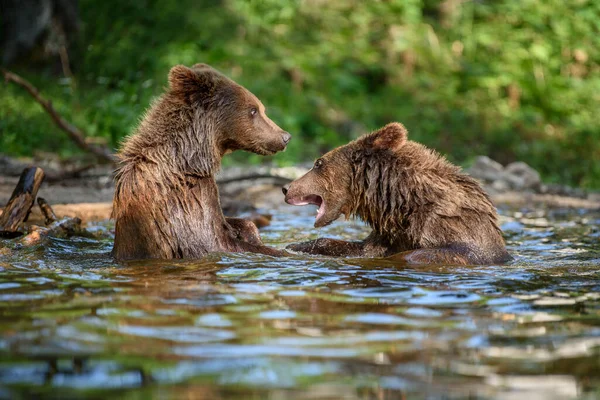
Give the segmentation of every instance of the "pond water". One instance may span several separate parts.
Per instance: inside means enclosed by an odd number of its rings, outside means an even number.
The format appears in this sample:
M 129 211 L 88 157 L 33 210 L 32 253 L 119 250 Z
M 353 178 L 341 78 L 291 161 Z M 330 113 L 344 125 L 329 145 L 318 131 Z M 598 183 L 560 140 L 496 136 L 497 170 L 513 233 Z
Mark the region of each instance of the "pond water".
M 558 209 L 535 210 L 501 208 L 502 226 L 515 261 L 505 266 L 441 267 L 407 267 L 380 260 L 336 259 L 302 256 L 278 259 L 254 254 L 213 255 L 201 261 L 140 262 L 120 267 L 107 256 L 111 248 L 110 222 L 92 227 L 101 239 L 53 239 L 51 245 L 0 255 L 0 398 L 61 397 L 248 399 L 335 399 L 476 398 L 525 399 L 600 398 L 600 212 Z M 275 212 L 273 224 L 263 230 L 263 240 L 276 247 L 322 235 L 355 240 L 369 231 L 359 223 L 340 222 L 319 231 L 312 228 L 315 211 L 310 207 L 285 207 Z

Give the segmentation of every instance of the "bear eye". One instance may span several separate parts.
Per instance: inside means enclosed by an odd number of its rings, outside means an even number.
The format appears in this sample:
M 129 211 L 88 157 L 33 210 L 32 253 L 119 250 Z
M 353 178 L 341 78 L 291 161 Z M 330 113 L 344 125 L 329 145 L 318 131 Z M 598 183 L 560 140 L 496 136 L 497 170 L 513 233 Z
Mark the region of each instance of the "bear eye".
M 258 112 L 257 108 L 254 107 L 250 109 L 250 114 L 253 118 Z
M 321 159 L 317 159 L 314 164 L 314 168 L 317 169 L 319 169 L 323 164 L 323 160 Z

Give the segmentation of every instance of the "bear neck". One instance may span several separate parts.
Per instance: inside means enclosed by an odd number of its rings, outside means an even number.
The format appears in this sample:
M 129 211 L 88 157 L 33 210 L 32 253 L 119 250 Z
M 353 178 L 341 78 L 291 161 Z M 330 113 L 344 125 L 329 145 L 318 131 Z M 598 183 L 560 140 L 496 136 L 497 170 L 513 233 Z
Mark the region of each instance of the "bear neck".
M 214 176 L 220 168 L 223 153 L 220 149 L 217 140 L 218 127 L 216 123 L 219 119 L 215 112 L 196 106 L 189 105 L 165 95 L 155 103 L 140 124 L 136 132 L 124 143 L 120 156 L 122 164 L 129 164 L 144 163 L 156 166 L 156 172 L 166 181 L 174 179 L 181 181 L 190 176 L 198 178 L 202 178 Z
M 452 183 L 461 170 L 449 163 L 436 153 L 417 143 L 408 141 L 398 152 L 383 151 L 372 154 L 353 164 L 351 191 L 353 201 L 351 214 L 368 223 L 376 234 L 390 243 L 411 241 L 411 232 L 419 229 L 420 219 L 414 215 L 437 211 L 439 202 L 446 200 L 440 188 L 446 185 L 456 186 Z

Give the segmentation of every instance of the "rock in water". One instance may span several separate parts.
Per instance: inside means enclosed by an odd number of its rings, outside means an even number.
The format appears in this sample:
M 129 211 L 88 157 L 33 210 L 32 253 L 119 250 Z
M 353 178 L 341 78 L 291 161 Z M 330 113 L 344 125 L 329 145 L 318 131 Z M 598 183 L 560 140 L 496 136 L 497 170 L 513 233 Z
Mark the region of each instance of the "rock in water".
M 508 165 L 507 165 L 504 171 L 505 179 L 509 182 L 511 187 L 515 190 L 522 191 L 532 190 L 537 192 L 540 188 L 541 182 L 540 174 L 524 162 L 514 162 Z
M 488 182 L 492 182 L 503 179 L 504 167 L 499 163 L 486 156 L 478 156 L 472 166 L 466 171 L 474 178 Z

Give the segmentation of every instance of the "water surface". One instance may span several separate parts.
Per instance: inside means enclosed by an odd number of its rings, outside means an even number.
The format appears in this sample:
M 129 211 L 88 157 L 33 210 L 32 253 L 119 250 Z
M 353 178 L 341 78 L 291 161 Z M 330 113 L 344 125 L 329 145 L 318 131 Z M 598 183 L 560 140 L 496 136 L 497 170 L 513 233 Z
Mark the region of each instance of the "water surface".
M 110 221 L 93 227 L 100 238 L 53 239 L 51 245 L 0 254 L 0 398 L 48 397 L 303 399 L 489 398 L 514 399 L 600 398 L 600 212 L 561 209 L 535 210 L 501 208 L 502 225 L 514 262 L 506 266 L 432 267 L 409 267 L 380 260 L 336 259 L 295 255 L 288 259 L 249 254 L 216 254 L 199 261 L 139 262 L 120 267 L 107 256 L 111 248 Z M 277 247 L 322 235 L 348 239 L 364 237 L 369 229 L 357 223 L 340 222 L 318 231 L 313 228 L 314 212 L 310 207 L 276 210 L 273 224 L 262 231 L 265 241 Z

